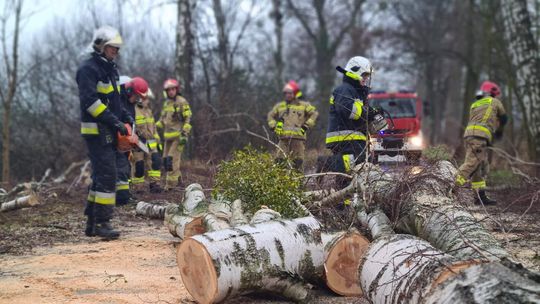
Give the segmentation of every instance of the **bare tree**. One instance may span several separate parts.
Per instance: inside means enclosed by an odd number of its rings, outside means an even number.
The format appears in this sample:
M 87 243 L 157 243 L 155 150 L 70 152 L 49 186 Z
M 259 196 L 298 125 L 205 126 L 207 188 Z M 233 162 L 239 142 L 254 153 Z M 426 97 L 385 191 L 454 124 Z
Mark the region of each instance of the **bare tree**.
M 283 5 L 281 0 L 272 0 L 272 7 L 271 18 L 273 18 L 276 43 L 276 48 L 274 52 L 274 60 L 276 67 L 276 80 L 277 86 L 280 86 L 284 80 L 283 77 L 284 64 L 283 59 L 283 18 L 282 5 Z
M 193 29 L 193 11 L 195 10 L 197 1 L 192 0 L 177 0 L 177 20 L 176 43 L 176 74 L 178 79 L 182 79 L 183 92 L 187 99 L 191 101 L 193 96 L 194 67 L 195 47 L 195 43 Z
M 7 87 L 0 85 L 0 97 L 3 106 L 2 159 L 2 183 L 9 183 L 10 179 L 10 133 L 11 111 L 15 96 L 16 90 L 18 85 L 19 55 L 19 41 L 21 14 L 23 4 L 23 0 L 13 1 L 9 1 L 5 2 L 4 11 L 0 19 L 1 25 L 1 38 L 3 58 L 4 71 L 7 78 Z M 8 28 L 8 22 L 14 12 L 13 37 L 11 43 L 11 55 L 8 50 L 9 45 L 7 32 Z
M 515 93 L 524 106 L 524 125 L 528 135 L 529 153 L 532 159 L 540 161 L 540 57 L 538 43 L 533 34 L 532 28 L 531 15 L 528 9 L 528 4 L 526 0 L 501 0 L 501 8 L 500 10 L 505 29 L 504 33 L 507 43 L 507 49 L 513 65 L 516 77 L 515 82 Z

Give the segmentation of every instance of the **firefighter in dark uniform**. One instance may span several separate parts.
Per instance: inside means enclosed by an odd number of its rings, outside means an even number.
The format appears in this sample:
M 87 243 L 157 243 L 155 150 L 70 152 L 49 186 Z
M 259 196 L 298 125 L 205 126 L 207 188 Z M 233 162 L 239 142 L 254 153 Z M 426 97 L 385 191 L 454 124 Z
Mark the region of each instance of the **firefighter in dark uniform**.
M 92 167 L 92 184 L 89 190 L 86 207 L 84 213 L 87 217 L 87 221 L 85 233 L 88 236 L 98 236 L 109 239 L 118 238 L 120 233 L 112 228 L 110 221 L 113 216 L 113 211 L 116 201 L 115 191 L 116 187 L 116 163 L 117 151 L 115 143 L 117 134 L 127 135 L 128 131 L 121 119 L 124 112 L 120 99 L 119 77 L 116 65 L 113 61 L 116 57 L 122 44 L 122 38 L 116 29 L 108 26 L 103 26 L 95 31 L 92 43 L 93 51 L 88 59 L 84 60 L 78 68 L 76 76 L 79 92 L 81 115 L 81 133 L 86 143 Z
M 338 66 L 336 69 L 343 74 L 343 80 L 342 84 L 335 88 L 330 98 L 329 119 L 326 137 L 326 147 L 331 150 L 333 156 L 329 158 L 326 167 L 332 171 L 337 172 L 349 173 L 355 165 L 365 161 L 366 153 L 366 144 L 368 133 L 368 124 L 374 121 L 383 124 L 376 129 L 386 128 L 386 122 L 382 116 L 375 110 L 369 107 L 366 102 L 369 91 L 369 81 L 372 71 L 372 66 L 369 60 L 361 56 L 351 57 L 345 68 Z M 337 180 L 338 188 L 343 188 L 347 185 L 348 180 L 338 175 Z
M 130 191 L 130 185 L 129 181 L 131 173 L 131 168 L 129 158 L 131 151 L 125 152 L 117 151 L 116 154 L 117 180 L 116 178 L 116 205 L 119 206 L 128 204 L 135 201 Z M 121 121 L 132 125 L 133 127 L 135 114 L 134 105 L 129 102 L 128 94 L 126 91 L 126 84 L 131 81 L 131 78 L 127 76 L 119 76 L 120 94 L 120 98 L 123 109 Z

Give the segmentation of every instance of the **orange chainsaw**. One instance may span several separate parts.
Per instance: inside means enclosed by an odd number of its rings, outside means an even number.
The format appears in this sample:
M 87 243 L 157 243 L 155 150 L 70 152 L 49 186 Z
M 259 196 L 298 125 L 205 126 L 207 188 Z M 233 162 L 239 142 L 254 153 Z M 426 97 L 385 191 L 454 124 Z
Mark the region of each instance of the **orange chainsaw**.
M 141 142 L 135 131 L 135 125 L 132 126 L 126 123 L 125 126 L 128 131 L 128 135 L 122 135 L 119 133 L 117 133 L 117 140 L 118 144 L 117 145 L 118 151 L 123 152 L 127 152 L 132 150 L 132 148 L 137 147 L 148 155 L 149 151 L 145 143 Z

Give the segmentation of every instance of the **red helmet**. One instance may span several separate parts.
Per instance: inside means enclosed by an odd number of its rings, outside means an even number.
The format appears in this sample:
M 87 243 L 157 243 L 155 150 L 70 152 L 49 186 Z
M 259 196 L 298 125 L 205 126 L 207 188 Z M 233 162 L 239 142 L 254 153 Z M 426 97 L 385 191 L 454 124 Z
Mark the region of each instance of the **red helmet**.
M 163 87 L 163 89 L 166 90 L 170 88 L 172 88 L 177 87 L 175 88 L 179 89 L 179 82 L 175 79 L 168 79 L 164 82 Z
M 296 81 L 292 80 L 291 80 L 284 86 L 283 90 L 292 90 L 292 91 L 297 98 L 301 96 L 302 96 L 302 92 L 300 91 L 299 86 Z
M 481 84 L 480 88 L 480 92 L 481 90 L 485 96 L 489 96 L 496 97 L 500 95 L 501 93 L 501 91 L 499 87 L 496 83 L 489 81 L 485 81 Z
M 148 93 L 148 84 L 143 78 L 139 77 L 135 77 L 125 84 L 125 86 L 128 96 L 132 96 L 134 93 L 142 98 L 146 98 Z

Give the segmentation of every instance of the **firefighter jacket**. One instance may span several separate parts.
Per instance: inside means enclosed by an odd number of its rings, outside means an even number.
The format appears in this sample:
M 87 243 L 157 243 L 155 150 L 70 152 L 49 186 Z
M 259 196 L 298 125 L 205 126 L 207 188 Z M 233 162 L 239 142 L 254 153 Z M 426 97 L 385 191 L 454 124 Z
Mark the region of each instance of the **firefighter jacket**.
M 313 127 L 315 125 L 318 114 L 316 108 L 306 101 L 295 99 L 291 102 L 282 101 L 276 104 L 268 114 L 267 119 L 269 127 L 274 130 L 277 136 L 281 139 L 287 139 L 292 138 L 306 140 L 306 130 Z
M 478 100 L 473 103 L 470 108 L 470 112 L 469 121 L 464 134 L 464 137 L 471 137 L 469 136 L 479 137 L 487 139 L 489 145 L 492 141 L 493 136 L 496 131 L 501 130 L 506 122 L 506 113 L 501 101 L 492 97 L 485 97 Z
M 169 98 L 164 103 L 160 119 L 157 124 L 157 126 L 164 129 L 164 139 L 165 141 L 189 135 L 192 127 L 190 123 L 192 113 L 189 105 L 186 99 L 179 95 L 174 100 Z
M 339 144 L 354 141 L 366 141 L 367 123 L 368 118 L 372 118 L 374 110 L 363 103 L 367 100 L 368 88 L 360 86 L 357 80 L 353 80 L 344 75 L 344 80 L 342 84 L 335 88 L 330 98 L 329 119 L 328 127 L 326 137 L 326 144 L 328 148 L 332 149 Z
M 82 62 L 77 71 L 76 78 L 79 90 L 81 118 L 81 134 L 85 137 L 101 136 L 105 139 L 107 143 L 112 143 L 116 137 L 114 135 L 115 128 L 114 126 L 129 115 L 126 110 L 122 105 L 120 98 L 120 91 L 118 71 L 115 63 L 110 61 L 94 52 L 89 59 Z
M 160 138 L 156 128 L 154 117 L 151 108 L 148 106 L 144 106 L 141 104 L 137 104 L 135 107 L 135 118 L 136 130 L 137 134 L 145 140 L 148 147 L 151 151 L 156 151 L 159 143 Z

